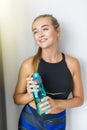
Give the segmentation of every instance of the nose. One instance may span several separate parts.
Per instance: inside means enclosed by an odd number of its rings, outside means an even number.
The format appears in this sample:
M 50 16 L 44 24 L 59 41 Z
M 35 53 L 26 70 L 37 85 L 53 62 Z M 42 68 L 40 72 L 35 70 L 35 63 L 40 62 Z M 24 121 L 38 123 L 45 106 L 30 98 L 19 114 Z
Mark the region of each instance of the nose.
M 39 37 L 43 37 L 44 35 L 42 31 L 39 32 Z

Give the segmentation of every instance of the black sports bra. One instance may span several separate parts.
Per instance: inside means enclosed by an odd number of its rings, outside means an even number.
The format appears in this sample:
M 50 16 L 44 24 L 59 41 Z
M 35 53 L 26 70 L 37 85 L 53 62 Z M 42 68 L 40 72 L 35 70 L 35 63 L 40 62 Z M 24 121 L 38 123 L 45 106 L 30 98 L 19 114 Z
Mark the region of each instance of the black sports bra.
M 45 61 L 41 58 L 40 61 L 38 68 L 38 72 L 39 72 L 42 78 L 43 83 L 46 91 L 47 95 L 54 99 L 66 99 L 72 90 L 73 88 L 73 81 L 72 76 L 67 66 L 65 59 L 65 56 L 62 52 L 62 60 L 60 62 L 56 63 L 49 63 Z

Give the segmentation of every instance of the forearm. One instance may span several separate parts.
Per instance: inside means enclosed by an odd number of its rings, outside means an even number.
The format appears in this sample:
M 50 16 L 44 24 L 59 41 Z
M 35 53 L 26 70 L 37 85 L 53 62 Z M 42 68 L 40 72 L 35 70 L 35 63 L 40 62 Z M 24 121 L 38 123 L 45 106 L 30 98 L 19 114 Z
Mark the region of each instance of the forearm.
M 64 100 L 57 100 L 58 107 L 60 108 L 64 108 L 64 109 L 77 107 L 81 106 L 83 104 L 83 100 L 85 99 L 79 97 L 76 97 L 72 98 Z
M 21 105 L 19 104 L 24 105 L 31 102 L 32 100 L 33 102 L 33 97 L 30 97 L 29 93 L 24 93 L 26 94 L 15 94 L 13 97 L 15 105 L 16 104 Z

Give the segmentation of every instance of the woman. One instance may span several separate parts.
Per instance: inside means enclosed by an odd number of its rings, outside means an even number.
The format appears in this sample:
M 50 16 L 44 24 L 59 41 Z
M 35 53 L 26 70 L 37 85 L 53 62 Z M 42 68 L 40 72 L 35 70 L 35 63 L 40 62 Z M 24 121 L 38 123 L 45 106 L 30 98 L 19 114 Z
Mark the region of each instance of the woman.
M 19 121 L 19 130 L 65 130 L 66 128 L 66 109 L 81 106 L 83 103 L 84 98 L 83 95 L 83 87 L 82 83 L 81 76 L 79 61 L 75 58 L 65 54 L 60 51 L 58 47 L 58 41 L 60 34 L 60 27 L 58 22 L 54 16 L 47 14 L 43 15 L 41 15 L 36 18 L 33 22 L 32 26 L 32 30 L 36 44 L 39 46 L 37 54 L 25 60 L 21 66 L 15 91 L 14 94 L 14 101 L 16 104 L 20 104 L 25 105 L 21 113 Z M 38 115 L 33 97 L 32 93 L 33 91 L 33 83 L 35 88 L 39 89 L 38 88 L 37 82 L 34 81 L 32 77 L 33 73 L 37 71 L 40 73 L 47 95 L 46 97 L 42 99 L 42 102 L 46 100 L 48 101 L 44 103 L 40 106 L 42 110 L 44 105 L 44 111 L 48 108 L 50 108 L 44 116 L 40 115 Z M 68 97 L 71 91 L 72 92 L 72 96 L 73 97 L 69 98 Z

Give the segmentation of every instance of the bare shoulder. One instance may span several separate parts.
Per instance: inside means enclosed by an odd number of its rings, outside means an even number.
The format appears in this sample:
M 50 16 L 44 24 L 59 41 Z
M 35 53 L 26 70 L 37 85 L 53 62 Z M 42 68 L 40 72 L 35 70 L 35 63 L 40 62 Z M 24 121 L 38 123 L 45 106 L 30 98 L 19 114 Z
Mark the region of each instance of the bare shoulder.
M 30 57 L 24 60 L 22 64 L 25 68 L 26 67 L 32 64 L 33 57 L 34 56 Z
M 79 60 L 75 57 L 73 57 L 69 55 L 65 55 L 65 59 L 68 67 L 70 70 L 72 74 L 77 70 L 80 69 L 80 65 Z
M 21 71 L 24 73 L 26 73 L 26 75 L 31 75 L 32 72 L 30 71 L 34 70 L 32 68 L 32 64 L 33 56 L 29 58 L 28 58 L 23 61 L 21 65 L 20 70 Z
M 66 60 L 67 62 L 72 64 L 72 65 L 76 64 L 74 65 L 79 64 L 79 60 L 75 57 L 73 57 L 69 55 L 65 55 Z

